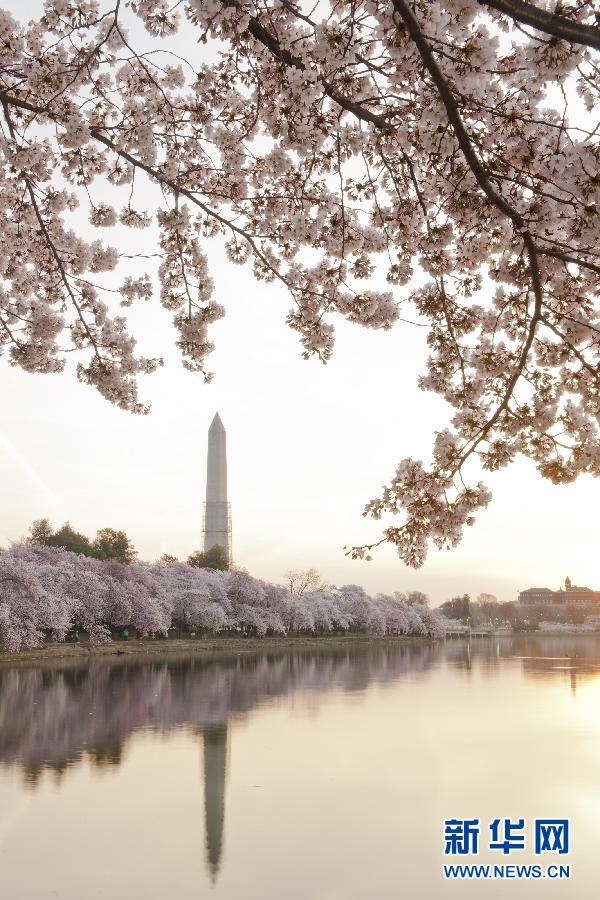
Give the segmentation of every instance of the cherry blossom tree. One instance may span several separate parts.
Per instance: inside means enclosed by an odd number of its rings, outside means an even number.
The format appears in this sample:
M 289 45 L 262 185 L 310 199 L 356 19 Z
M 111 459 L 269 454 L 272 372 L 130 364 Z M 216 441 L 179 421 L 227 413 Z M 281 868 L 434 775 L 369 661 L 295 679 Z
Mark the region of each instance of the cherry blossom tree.
M 0 560 L 0 637 L 5 648 L 9 652 L 37 646 L 43 638 L 43 630 L 47 622 L 46 611 L 49 605 L 50 598 L 46 595 L 32 566 L 21 560 L 10 558 Z
M 106 618 L 111 625 L 118 628 L 131 625 L 143 636 L 153 632 L 166 632 L 171 622 L 172 612 L 172 601 L 161 585 L 156 584 L 149 573 L 140 565 L 126 565 L 113 560 L 95 563 L 106 586 Z
M 286 579 L 288 583 L 290 593 L 299 599 L 308 591 L 318 591 L 324 587 L 320 573 L 314 568 L 310 568 L 305 570 L 291 570 L 286 573 Z
M 176 562 L 154 567 L 149 570 L 149 576 L 158 586 L 161 594 L 170 599 L 172 610 L 172 621 L 189 629 L 196 628 L 216 632 L 226 627 L 231 606 L 228 600 L 226 591 L 219 573 L 192 565 Z
M 600 470 L 598 427 L 600 187 L 597 108 L 600 29 L 592 1 L 518 0 L 358 0 L 350 4 L 288 0 L 184 0 L 171 6 L 164 0 L 46 0 L 41 18 L 26 25 L 0 11 L 0 103 L 2 107 L 0 211 L 0 345 L 10 362 L 32 372 L 59 372 L 71 350 L 77 352 L 77 375 L 123 409 L 143 413 L 136 378 L 161 362 L 138 354 L 125 309 L 153 295 L 153 272 L 128 273 L 118 250 L 77 227 L 83 212 L 99 233 L 115 228 L 149 229 L 143 256 L 157 254 L 160 301 L 172 314 L 184 365 L 208 378 L 209 326 L 225 312 L 213 297 L 208 238 L 225 239 L 230 262 L 249 265 L 259 280 L 277 282 L 292 300 L 287 322 L 299 334 L 304 356 L 331 357 L 336 315 L 369 328 L 426 327 L 430 355 L 419 385 L 442 396 L 450 406 L 449 424 L 435 436 L 431 461 L 403 458 L 384 492 L 365 507 L 369 517 L 402 516 L 382 533 L 408 565 L 420 566 L 430 545 L 455 546 L 491 494 L 472 469 L 497 470 L 522 453 L 557 485 Z M 161 192 L 158 209 L 146 210 L 142 196 L 150 183 Z M 179 39 L 201 45 L 187 60 L 178 55 Z M 122 270 L 116 295 L 102 274 Z M 349 553 L 364 557 L 372 547 L 353 547 Z
M 85 556 L 58 548 L 45 547 L 41 545 L 16 546 L 9 551 L 0 555 L 3 560 L 18 559 L 29 564 L 36 577 L 46 598 L 50 596 L 58 598 L 66 605 L 66 616 L 71 627 L 81 629 L 87 633 L 92 644 L 101 644 L 110 640 L 110 620 L 107 602 L 109 587 L 95 561 Z
M 300 597 L 292 596 L 286 587 L 257 580 L 242 570 L 224 571 L 210 570 L 178 562 L 124 565 L 114 560 L 98 560 L 57 548 L 28 543 L 0 551 L 0 643 L 8 651 L 39 646 L 46 636 L 61 641 L 73 627 L 86 633 L 92 645 L 111 641 L 111 629 L 134 628 L 138 635 L 166 634 L 172 624 L 213 634 L 223 631 L 258 635 L 297 633 L 313 634 L 349 631 L 380 635 L 412 635 L 436 638 L 444 635 L 444 623 L 437 611 L 382 595 L 370 598 L 361 587 L 354 585 L 309 592 Z
M 317 633 L 343 629 L 346 630 L 352 623 L 352 619 L 341 611 L 339 604 L 333 596 L 323 591 L 315 591 L 298 599 L 295 604 L 296 609 L 301 604 L 306 604 L 309 608 L 309 613 L 313 624 L 310 630 Z M 302 621 L 297 612 L 296 618 Z

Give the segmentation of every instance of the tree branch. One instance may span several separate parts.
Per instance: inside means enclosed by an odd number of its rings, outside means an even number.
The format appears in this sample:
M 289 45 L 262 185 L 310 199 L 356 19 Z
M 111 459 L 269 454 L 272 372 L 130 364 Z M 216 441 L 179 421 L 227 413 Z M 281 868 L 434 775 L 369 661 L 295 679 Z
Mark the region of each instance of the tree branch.
M 600 27 L 582 24 L 557 13 L 551 13 L 523 0 L 476 0 L 482 6 L 490 7 L 512 19 L 573 44 L 581 44 L 600 50 Z
M 471 139 L 466 130 L 459 113 L 457 103 L 445 77 L 439 67 L 429 44 L 411 8 L 405 0 L 391 0 L 395 10 L 403 20 L 411 37 L 417 48 L 423 62 L 437 89 L 460 148 L 477 182 L 488 198 L 496 207 L 512 220 L 518 231 L 524 231 L 526 227 L 525 220 L 505 199 L 493 186 L 483 165 L 473 147 Z
M 95 125 L 90 130 L 91 136 L 135 168 L 143 170 L 149 176 L 170 189 L 175 194 L 180 194 L 184 196 L 197 206 L 210 217 L 214 218 L 220 223 L 245 240 L 249 245 L 257 258 L 280 280 L 290 289 L 289 285 L 282 275 L 268 260 L 257 245 L 252 236 L 247 232 L 203 203 L 194 193 L 165 176 L 160 170 L 138 159 L 128 152 L 119 147 Z M 0 101 L 4 106 L 11 105 L 39 115 L 53 119 L 52 113 L 47 109 L 33 105 L 29 102 L 0 91 Z
M 326 79 L 319 77 L 319 82 L 327 96 L 344 109 L 354 115 L 359 119 L 368 122 L 380 128 L 391 128 L 388 117 L 371 111 L 361 103 L 351 100 L 340 92 Z M 286 49 L 282 48 L 276 38 L 268 32 L 256 17 L 251 16 L 248 29 L 252 36 L 266 47 L 274 57 L 282 62 L 287 66 L 303 71 L 307 68 L 305 64 Z M 235 0 L 220 0 L 225 7 L 236 6 Z

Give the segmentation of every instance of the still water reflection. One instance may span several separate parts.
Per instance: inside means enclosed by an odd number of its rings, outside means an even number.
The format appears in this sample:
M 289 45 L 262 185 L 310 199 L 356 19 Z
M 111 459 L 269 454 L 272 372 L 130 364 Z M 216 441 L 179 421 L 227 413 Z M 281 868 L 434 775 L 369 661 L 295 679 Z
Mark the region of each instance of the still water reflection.
M 206 897 L 317 900 L 362 900 L 367 898 L 528 897 L 547 895 L 585 900 L 597 896 L 597 836 L 600 832 L 600 639 L 580 636 L 509 638 L 429 645 L 398 645 L 195 660 L 0 669 L 0 896 L 9 900 L 164 900 L 189 900 Z M 442 879 L 444 817 L 479 817 L 485 825 L 495 817 L 572 817 L 573 834 L 570 862 L 574 874 L 570 883 L 524 882 L 449 883 Z M 511 862 L 536 862 L 530 849 L 511 857 Z M 507 862 L 484 849 L 479 861 Z

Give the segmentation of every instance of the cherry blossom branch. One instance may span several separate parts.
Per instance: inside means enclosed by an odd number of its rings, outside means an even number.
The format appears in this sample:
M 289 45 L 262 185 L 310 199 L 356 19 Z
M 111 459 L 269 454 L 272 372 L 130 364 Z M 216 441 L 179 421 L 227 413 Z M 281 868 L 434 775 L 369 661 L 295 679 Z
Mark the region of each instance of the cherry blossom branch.
M 461 150 L 476 180 L 490 201 L 509 218 L 513 221 L 518 231 L 523 231 L 526 227 L 525 220 L 492 185 L 485 170 L 474 149 L 470 138 L 464 126 L 454 97 L 412 10 L 405 0 L 391 0 L 394 7 L 403 20 L 418 50 L 423 62 L 435 85 L 446 110 L 447 115 Z
M 289 290 L 289 285 L 284 277 L 270 262 L 260 249 L 251 235 L 246 231 L 202 202 L 193 192 L 182 186 L 163 174 L 158 168 L 151 166 L 119 147 L 98 128 L 92 127 L 89 132 L 96 140 L 103 144 L 121 158 L 130 163 L 134 167 L 142 170 L 159 183 L 169 188 L 175 195 L 179 194 L 184 196 L 201 209 L 204 213 L 244 239 L 249 245 L 256 256 L 274 276 L 279 279 Z
M 574 344 L 567 338 L 565 334 L 561 331 L 549 320 L 547 316 L 542 316 L 540 320 L 547 327 L 564 343 L 578 360 L 583 368 L 591 374 L 600 387 L 600 365 L 592 367 Z
M 250 246 L 255 254 L 268 269 L 289 289 L 289 284 L 281 274 L 269 261 L 260 250 L 257 244 L 249 233 L 202 202 L 194 193 L 165 176 L 159 169 L 138 159 L 128 152 L 120 148 L 97 127 L 91 127 L 90 133 L 94 139 L 101 143 L 113 152 L 136 168 L 144 171 L 149 177 L 166 186 L 172 191 L 174 195 L 180 194 L 188 199 L 209 216 L 214 219 L 245 240 Z M 12 96 L 0 90 L 0 101 L 5 105 L 12 105 L 38 115 L 53 118 L 49 110 L 37 107 L 27 101 Z
M 429 356 L 418 384 L 442 397 L 452 408 L 450 426 L 436 433 L 430 470 L 419 461 L 403 459 L 389 487 L 367 508 L 371 515 L 405 512 L 406 524 L 383 534 L 410 565 L 421 565 L 429 542 L 452 547 L 490 497 L 484 486 L 466 487 L 461 468 L 473 453 L 488 471 L 505 466 L 520 452 L 535 461 L 543 475 L 562 484 L 584 471 L 600 475 L 600 440 L 596 419 L 599 367 L 597 166 L 594 83 L 598 70 L 587 47 L 552 34 L 548 39 L 505 10 L 535 11 L 531 4 L 457 4 L 456 0 L 330 3 L 316 13 L 292 0 L 223 0 L 186 2 L 187 22 L 216 53 L 189 67 L 154 62 L 158 49 L 136 51 L 126 17 L 137 17 L 155 38 L 176 32 L 175 8 L 160 0 L 120 4 L 120 17 L 100 17 L 94 0 L 46 0 L 44 19 L 21 26 L 0 10 L 0 25 L 11 38 L 4 44 L 0 94 L 17 123 L 19 150 L 9 136 L 2 148 L 1 237 L 11 254 L 0 261 L 0 342 L 16 365 L 42 372 L 65 362 L 57 337 L 69 327 L 74 350 L 92 349 L 82 327 L 62 315 L 72 307 L 30 200 L 34 200 L 87 318 L 110 370 L 98 373 L 96 357 L 82 375 L 110 399 L 130 409 L 136 373 L 150 369 L 133 357 L 125 316 L 109 321 L 92 273 L 106 271 L 128 256 L 81 236 L 67 223 L 78 206 L 87 206 L 92 227 L 147 227 L 154 216 L 136 208 L 140 172 L 164 197 L 154 215 L 159 231 L 160 303 L 172 312 L 185 367 L 201 372 L 211 348 L 206 327 L 224 312 L 212 299 L 212 278 L 199 235 L 226 235 L 226 255 L 235 265 L 251 261 L 257 279 L 280 280 L 295 300 L 287 322 L 302 335 L 303 355 L 329 359 L 333 345 L 332 313 L 367 327 L 386 329 L 399 320 L 399 301 L 410 303 L 428 333 Z M 118 290 L 123 307 L 152 295 L 152 279 L 127 277 Z M 592 23 L 589 3 L 552 17 L 552 26 Z M 505 15 L 517 43 L 490 40 L 489 19 Z M 579 99 L 562 90 L 562 103 L 548 102 L 547 84 L 561 85 L 572 78 Z M 126 201 L 119 211 L 94 192 L 105 180 Z M 587 110 L 584 129 L 575 126 L 578 104 Z M 384 276 L 392 290 L 372 289 Z M 570 436 L 559 448 L 554 432 Z
M 55 261 L 61 280 L 75 310 L 93 350 L 99 364 L 102 368 L 106 363 L 100 353 L 97 342 L 90 330 L 70 283 L 69 278 L 60 255 L 50 234 L 39 207 L 31 181 L 24 172 L 20 172 L 20 176 L 23 180 L 35 215 L 48 248 Z M 2 92 L 0 96 L 7 124 L 14 142 L 18 146 L 16 135 L 10 115 L 9 108 L 9 100 Z
M 523 365 L 533 341 L 535 326 L 541 315 L 542 293 L 536 246 L 523 216 L 508 203 L 505 199 L 492 185 L 487 174 L 474 149 L 470 138 L 461 119 L 456 102 L 411 9 L 405 0 L 392 0 L 394 7 L 402 18 L 439 93 L 458 143 L 469 166 L 478 183 L 490 201 L 513 222 L 516 229 L 521 234 L 529 256 L 533 290 L 535 295 L 535 308 L 530 325 L 530 329 L 521 354 L 519 365 Z M 509 397 L 518 378 L 518 369 L 509 382 L 510 389 L 491 423 L 496 421 Z
M 537 30 L 571 43 L 585 45 L 600 50 L 600 27 L 579 23 L 561 14 L 559 2 L 555 12 L 551 13 L 532 4 L 521 0 L 476 0 L 482 6 L 492 8 L 514 20 L 533 27 Z
M 537 246 L 536 248 L 539 255 L 543 255 L 555 258 L 563 261 L 567 263 L 571 263 L 597 273 L 600 274 L 600 265 L 594 264 L 588 259 L 584 259 L 570 255 L 551 247 Z
M 345 96 L 334 87 L 326 78 L 319 76 L 319 82 L 327 96 L 345 110 L 351 113 L 360 120 L 371 123 L 379 128 L 390 128 L 389 117 L 371 111 L 361 103 L 356 102 Z M 275 37 L 271 34 L 267 30 L 255 16 L 250 16 L 248 30 L 252 36 L 267 48 L 273 56 L 288 66 L 295 68 L 301 71 L 305 71 L 306 67 L 302 60 L 295 56 L 289 51 L 281 47 Z M 235 0 L 220 0 L 224 7 L 238 6 Z M 298 15 L 297 11 L 293 10 L 294 14 Z

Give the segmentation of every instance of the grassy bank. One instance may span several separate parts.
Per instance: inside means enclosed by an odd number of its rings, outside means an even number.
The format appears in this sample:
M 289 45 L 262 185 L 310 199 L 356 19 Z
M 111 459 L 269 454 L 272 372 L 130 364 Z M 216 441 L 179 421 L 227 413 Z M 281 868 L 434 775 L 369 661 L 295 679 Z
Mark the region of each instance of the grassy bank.
M 213 657 L 217 655 L 254 654 L 262 652 L 279 652 L 287 650 L 314 650 L 352 648 L 387 645 L 432 643 L 432 639 L 423 637 L 395 636 L 379 636 L 363 634 L 326 635 L 315 636 L 301 635 L 275 636 L 260 638 L 247 638 L 224 636 L 216 636 L 193 639 L 133 639 L 126 642 L 121 640 L 98 646 L 92 646 L 86 642 L 74 643 L 48 643 L 36 649 L 7 653 L 0 650 L 0 665 L 11 666 L 39 661 L 60 660 L 70 661 L 103 660 L 112 660 L 116 657 L 129 656 L 139 660 L 145 658 L 154 659 L 161 656 Z

